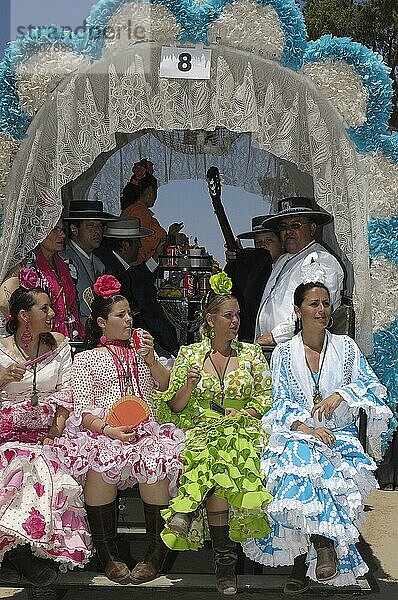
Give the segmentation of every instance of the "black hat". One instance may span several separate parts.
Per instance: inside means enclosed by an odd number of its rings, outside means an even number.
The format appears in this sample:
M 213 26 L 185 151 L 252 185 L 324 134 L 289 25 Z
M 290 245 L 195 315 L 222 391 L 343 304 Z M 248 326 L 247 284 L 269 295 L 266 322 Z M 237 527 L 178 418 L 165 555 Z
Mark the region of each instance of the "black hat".
M 99 201 L 76 200 L 70 202 L 69 212 L 68 216 L 63 217 L 63 221 L 80 220 L 94 220 L 105 221 L 118 219 L 118 217 L 109 213 L 104 212 L 103 207 L 103 203 Z
M 267 226 L 276 226 L 278 222 L 285 217 L 299 217 L 304 216 L 309 218 L 317 224 L 322 225 L 333 222 L 333 216 L 327 212 L 314 208 L 314 199 L 302 197 L 289 197 L 278 201 L 278 212 L 274 215 L 267 216 L 265 222 Z
M 110 222 L 106 225 L 102 236 L 107 238 L 128 239 L 137 239 L 149 236 L 154 234 L 154 230 L 146 227 L 140 227 L 140 219 L 133 217 L 124 217 Z
M 252 226 L 252 230 L 249 232 L 242 233 L 237 236 L 240 239 L 254 239 L 256 234 L 271 231 L 276 232 L 276 226 L 271 227 L 267 226 L 267 221 L 274 215 L 265 215 L 263 216 L 259 216 L 253 217 L 251 222 Z

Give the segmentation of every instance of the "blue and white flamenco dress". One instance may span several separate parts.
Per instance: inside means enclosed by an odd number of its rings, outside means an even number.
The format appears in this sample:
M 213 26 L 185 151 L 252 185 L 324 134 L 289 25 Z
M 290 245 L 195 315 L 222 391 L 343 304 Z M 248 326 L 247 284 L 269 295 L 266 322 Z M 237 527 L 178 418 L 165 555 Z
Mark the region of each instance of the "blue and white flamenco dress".
M 301 334 L 276 348 L 271 360 L 274 403 L 273 407 L 263 418 L 263 427 L 271 435 L 262 459 L 262 468 L 267 479 L 267 486 L 274 499 L 266 508 L 273 531 L 264 538 L 251 540 L 243 544 L 244 551 L 249 558 L 268 566 L 292 565 L 296 556 L 307 553 L 308 576 L 315 581 L 316 553 L 309 537 L 314 534 L 322 535 L 333 540 L 338 560 L 338 574 L 326 583 L 335 586 L 350 585 L 369 570 L 355 546 L 359 538 L 359 528 L 365 518 L 364 503 L 370 491 L 378 487 L 373 474 L 377 464 L 364 450 L 358 439 L 357 423 L 360 407 L 367 413 L 367 448 L 377 461 L 381 459 L 381 434 L 387 430 L 392 413 L 383 401 L 387 389 L 380 383 L 354 341 L 346 336 L 338 336 L 326 332 L 325 341 L 319 362 L 323 365 L 318 385 L 323 399 L 336 390 L 344 399 L 335 411 L 331 419 L 320 422 L 310 416 L 313 405 L 314 383 L 306 363 Z M 311 435 L 290 430 L 294 421 L 300 421 L 310 427 L 324 426 L 333 431 L 336 439 L 331 448 Z

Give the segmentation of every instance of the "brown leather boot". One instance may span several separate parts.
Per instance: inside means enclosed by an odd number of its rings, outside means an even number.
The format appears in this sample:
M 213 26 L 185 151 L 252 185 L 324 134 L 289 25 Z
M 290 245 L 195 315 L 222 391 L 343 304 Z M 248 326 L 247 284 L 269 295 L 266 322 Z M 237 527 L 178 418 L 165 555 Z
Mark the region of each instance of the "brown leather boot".
M 311 540 L 314 545 L 317 555 L 317 563 L 315 573 L 318 581 L 328 581 L 337 575 L 337 570 L 338 562 L 334 546 L 334 542 L 328 538 L 318 535 L 312 535 Z
M 58 571 L 54 563 L 54 568 L 50 566 L 51 562 L 43 560 L 32 554 L 29 543 L 25 545 L 19 546 L 7 552 L 6 556 L 10 564 L 18 571 L 19 575 L 26 579 L 33 587 L 48 587 L 54 583 L 58 576 Z
M 144 510 L 146 526 L 146 532 L 150 542 L 147 552 L 143 560 L 137 564 L 131 572 L 131 583 L 138 584 L 153 580 L 158 574 L 163 565 L 169 550 L 162 540 L 160 534 L 164 527 L 164 520 L 159 512 L 167 507 L 167 505 L 152 505 L 144 503 Z
M 306 575 L 307 570 L 306 559 L 307 554 L 303 554 L 298 556 L 294 559 L 294 564 L 291 573 L 288 578 L 284 587 L 284 595 L 298 595 L 303 593 L 309 588 L 310 584 L 310 579 Z
M 209 525 L 210 532 L 214 554 L 215 565 L 216 585 L 218 591 L 224 595 L 233 595 L 237 593 L 237 582 L 235 570 L 237 561 L 237 554 L 236 543 L 229 538 L 229 525 L 220 525 L 222 526 Z
M 117 534 L 117 505 L 116 500 L 110 504 L 98 506 L 85 506 L 92 536 L 94 546 L 96 550 L 98 558 L 104 570 L 105 574 L 109 579 L 118 583 L 129 583 L 130 571 L 126 564 L 120 559 L 116 542 Z

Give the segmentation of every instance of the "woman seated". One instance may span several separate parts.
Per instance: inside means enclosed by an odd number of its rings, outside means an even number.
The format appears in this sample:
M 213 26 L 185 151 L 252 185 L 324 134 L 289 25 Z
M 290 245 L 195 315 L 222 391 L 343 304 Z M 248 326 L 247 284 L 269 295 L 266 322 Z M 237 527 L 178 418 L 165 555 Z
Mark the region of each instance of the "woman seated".
M 364 408 L 368 417 L 369 452 L 380 459 L 380 439 L 392 414 L 383 401 L 387 391 L 380 383 L 353 340 L 347 336 L 330 334 L 326 329 L 330 321 L 332 309 L 329 292 L 323 283 L 309 282 L 298 286 L 294 295 L 295 312 L 302 330 L 289 341 L 278 346 L 272 356 L 272 367 L 274 407 L 263 419 L 264 429 L 271 434 L 262 462 L 270 490 L 274 498 L 267 511 L 273 522 L 273 532 L 261 540 L 252 540 L 243 546 L 249 558 L 270 566 L 295 564 L 285 588 L 286 594 L 296 594 L 304 591 L 312 580 L 338 586 L 350 585 L 368 570 L 355 546 L 359 538 L 358 528 L 364 519 L 364 502 L 369 492 L 378 486 L 373 475 L 376 465 L 359 442 L 357 425 L 359 410 Z M 316 275 L 322 276 L 320 265 Z
M 263 509 L 272 498 L 264 487 L 260 470 L 260 451 L 265 437 L 261 430 L 260 417 L 271 407 L 271 381 L 269 369 L 259 346 L 236 341 L 240 320 L 238 303 L 231 293 L 232 283 L 229 277 L 222 273 L 209 278 L 212 289 L 206 298 L 203 314 L 202 341 L 181 348 L 172 370 L 169 388 L 165 393 L 158 395 L 160 420 L 172 419 L 187 432 L 186 449 L 183 455 L 184 469 L 177 496 L 163 513 L 167 523 L 161 537 L 169 547 L 176 550 L 197 549 L 203 544 L 203 533 L 198 509 L 205 500 L 210 534 L 214 551 L 217 588 L 222 594 L 234 594 L 237 590 L 235 571 L 237 556 L 235 543 L 257 536 L 261 537 L 270 530 Z
M 141 583 L 155 578 L 166 557 L 167 549 L 159 537 L 163 522 L 160 512 L 177 492 L 177 481 L 183 467 L 179 456 L 184 447 L 184 433 L 169 423 L 159 425 L 154 416 L 149 398 L 155 388 L 166 389 L 169 381 L 169 371 L 161 365 L 154 353 L 152 336 L 144 331 L 143 342 L 145 356 L 138 355 L 131 343 L 132 319 L 129 304 L 119 293 L 121 285 L 112 275 L 102 275 L 95 284 L 91 313 L 86 325 L 86 351 L 77 354 L 72 367 L 71 382 L 74 398 L 74 409 L 68 421 L 65 435 L 53 449 L 58 460 L 64 464 L 84 487 L 86 509 L 94 545 L 107 577 L 113 581 Z M 138 483 L 144 506 L 147 534 L 150 540 L 150 546 L 143 562 L 137 564 L 131 573 L 127 565 L 120 560 L 116 544 L 117 526 L 117 491 L 132 487 Z M 106 422 L 114 403 L 119 404 L 127 396 L 136 397 L 139 405 L 145 404 L 150 417 L 135 427 L 125 423 L 115 427 Z
M 66 235 L 62 220 L 59 220 L 53 229 L 43 241 L 29 255 L 23 262 L 17 265 L 8 273 L 7 277 L 0 287 L 0 310 L 4 315 L 8 315 L 8 301 L 13 291 L 19 287 L 21 270 L 24 276 L 25 269 L 29 269 L 29 275 L 32 285 L 40 286 L 50 297 L 52 307 L 55 312 L 52 325 L 54 331 L 69 337 L 72 341 L 81 340 L 84 336 L 84 329 L 80 321 L 77 301 L 76 290 L 67 265 L 57 254 L 64 249 Z
M 0 487 L 0 562 L 3 561 L 0 578 L 8 574 L 8 579 L 18 580 L 21 575 L 32 585 L 41 587 L 51 585 L 57 577 L 57 569 L 39 559 L 48 558 L 70 567 L 81 566 L 89 559 L 91 542 L 84 514 L 81 487 L 52 460 L 46 457 L 45 448 L 62 433 L 72 403 L 69 382 L 71 363 L 70 347 L 62 334 L 50 332 L 54 315 L 48 295 L 39 288 L 27 289 L 20 286 L 9 298 L 10 315 L 7 320 L 7 329 L 11 335 L 0 341 Z M 29 287 L 29 277 L 23 283 Z

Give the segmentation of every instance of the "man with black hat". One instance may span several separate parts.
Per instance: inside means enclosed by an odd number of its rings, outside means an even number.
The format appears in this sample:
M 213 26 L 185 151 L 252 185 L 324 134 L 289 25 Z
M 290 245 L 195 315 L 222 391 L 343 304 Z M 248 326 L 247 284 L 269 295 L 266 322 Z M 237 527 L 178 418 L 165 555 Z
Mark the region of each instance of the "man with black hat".
M 105 265 L 93 253 L 102 243 L 103 222 L 118 219 L 114 215 L 104 212 L 102 201 L 79 201 L 70 202 L 69 216 L 65 217 L 63 221 L 69 221 L 69 238 L 64 251 L 59 254 L 68 265 L 72 278 L 76 280 L 76 286 L 79 303 L 79 311 L 83 322 L 87 319 L 90 313 L 88 307 L 83 299 L 83 293 L 88 288 L 92 288 L 97 278 L 105 272 Z
M 278 204 L 278 213 L 267 218 L 267 226 L 277 227 L 285 253 L 277 261 L 265 288 L 256 321 L 255 341 L 263 345 L 274 345 L 290 339 L 294 335 L 295 325 L 295 317 L 293 303 L 293 295 L 296 288 L 302 281 L 302 266 L 313 261 L 317 262 L 321 265 L 324 272 L 324 283 L 329 290 L 332 307 L 336 309 L 341 303 L 341 292 L 343 288 L 344 272 L 338 260 L 320 244 L 315 241 L 317 226 L 332 222 L 333 218 L 329 213 L 314 208 L 312 198 L 293 197 L 281 200 Z
M 144 263 L 135 267 L 131 266 L 137 257 L 140 246 L 140 240 L 154 234 L 152 229 L 140 226 L 140 219 L 133 217 L 125 217 L 107 223 L 103 231 L 104 244 L 95 252 L 105 266 L 105 272 L 116 277 L 121 284 L 121 293 L 129 302 L 133 315 L 133 322 L 135 327 L 142 327 L 150 332 L 162 349 L 156 349 L 162 354 L 168 353 L 176 355 L 179 347 L 175 330 L 164 314 L 162 309 L 157 300 L 157 296 L 153 275 Z
M 283 252 L 280 240 L 276 231 L 267 225 L 267 215 L 252 217 L 252 231 L 239 234 L 237 240 L 252 239 L 256 250 L 250 249 L 245 249 L 237 256 L 235 252 L 226 251 L 227 262 L 225 269 L 233 281 L 233 293 L 238 299 L 241 310 L 241 321 L 239 331 L 239 339 L 245 341 L 252 341 L 255 330 L 256 317 L 264 289 L 271 272 L 272 266 Z

